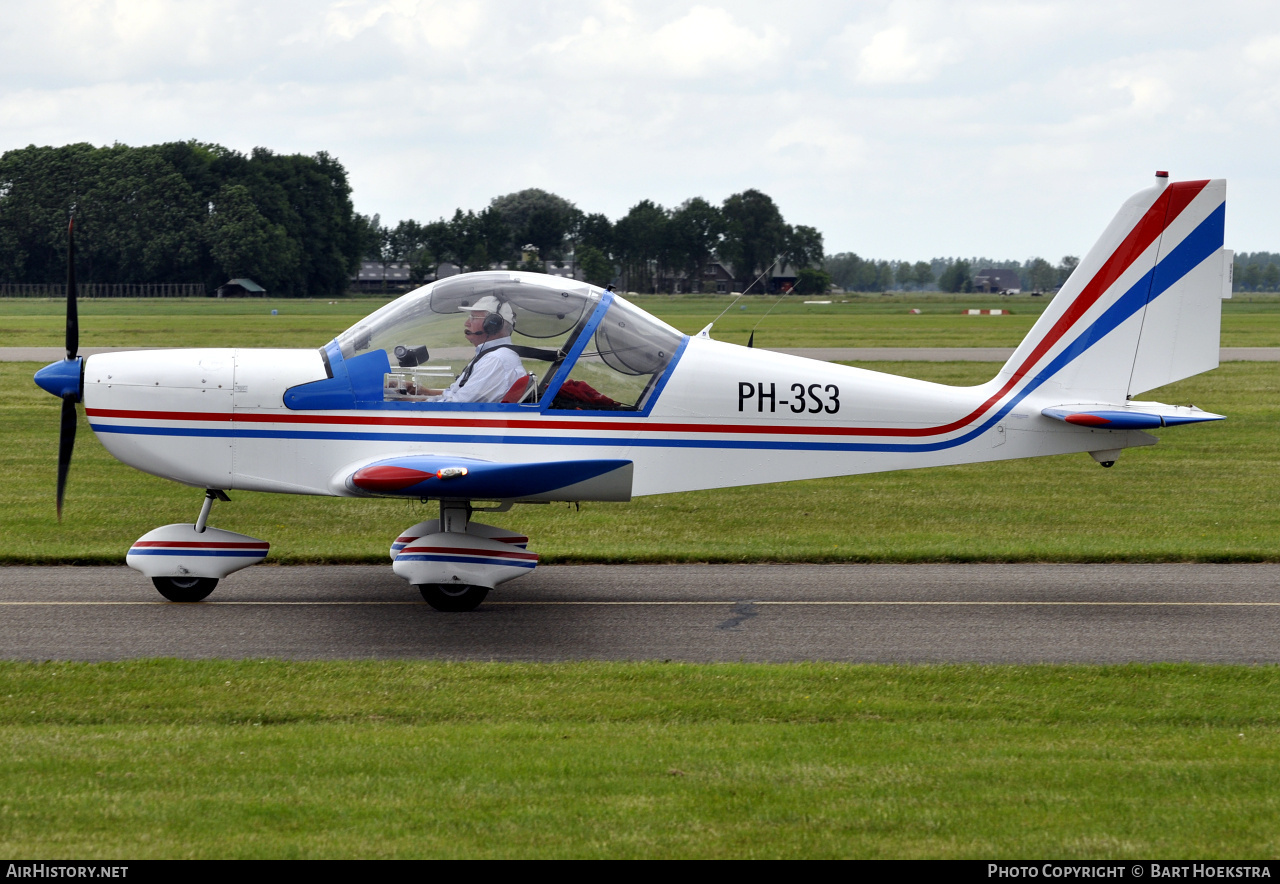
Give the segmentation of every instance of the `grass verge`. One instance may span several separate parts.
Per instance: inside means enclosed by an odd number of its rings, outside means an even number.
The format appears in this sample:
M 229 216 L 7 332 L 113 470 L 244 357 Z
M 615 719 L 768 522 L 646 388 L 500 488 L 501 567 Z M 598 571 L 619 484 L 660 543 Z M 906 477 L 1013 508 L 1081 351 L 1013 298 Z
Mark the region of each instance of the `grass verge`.
M 337 857 L 991 857 L 1086 858 L 1273 857 L 1280 851 L 1279 668 L 1166 665 L 1083 667 L 606 664 L 295 663 L 149 660 L 106 664 L 0 664 L 0 851 L 12 857 L 162 858 Z
M 634 296 L 632 301 L 690 335 L 715 320 L 715 338 L 743 345 L 754 328 L 757 347 L 1016 347 L 1048 303 L 1043 297 L 902 293 L 889 296 L 857 294 L 831 296 L 831 304 L 805 304 L 801 297 L 746 296 L 734 304 L 728 296 Z M 80 301 L 81 346 L 174 347 L 319 347 L 388 300 L 376 299 L 100 299 Z M 0 338 L 6 346 L 62 346 L 65 336 L 65 304 L 53 299 L 0 299 Z M 1223 303 L 1222 345 L 1229 347 L 1280 347 L 1280 297 L 1240 295 Z M 1012 309 L 1009 316 L 965 316 L 963 309 Z

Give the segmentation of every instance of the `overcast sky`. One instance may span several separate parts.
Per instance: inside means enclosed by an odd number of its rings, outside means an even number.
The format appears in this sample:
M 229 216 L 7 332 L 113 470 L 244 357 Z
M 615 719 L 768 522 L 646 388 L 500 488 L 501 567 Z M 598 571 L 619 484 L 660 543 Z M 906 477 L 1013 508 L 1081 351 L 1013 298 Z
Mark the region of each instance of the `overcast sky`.
M 817 226 L 829 251 L 911 261 L 936 256 L 1059 257 L 1086 251 L 1124 198 L 1149 184 L 1155 169 L 1169 169 L 1173 178 L 1226 177 L 1229 181 L 1227 245 L 1241 251 L 1280 251 L 1280 5 L 1272 2 L 812 2 L 689 2 L 448 0 L 198 0 L 0 0 L 0 149 L 81 142 L 139 145 L 192 138 L 247 151 L 259 145 L 285 153 L 328 151 L 346 165 L 358 212 L 425 221 L 484 206 L 496 195 L 538 186 L 616 219 L 642 198 L 673 206 L 696 195 L 718 203 L 732 193 L 755 187 L 775 198 L 788 222 Z

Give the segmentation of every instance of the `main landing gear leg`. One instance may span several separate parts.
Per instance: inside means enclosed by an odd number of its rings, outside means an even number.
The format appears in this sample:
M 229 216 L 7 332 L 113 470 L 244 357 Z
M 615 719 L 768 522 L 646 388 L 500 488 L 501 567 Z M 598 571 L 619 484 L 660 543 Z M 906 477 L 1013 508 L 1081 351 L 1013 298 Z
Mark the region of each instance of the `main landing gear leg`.
M 195 533 L 200 534 L 205 533 L 207 520 L 211 510 L 212 504 L 215 499 L 228 503 L 230 499 L 224 491 L 217 489 L 208 489 L 205 496 L 199 516 L 195 525 Z
M 465 533 L 473 510 L 469 501 L 440 501 L 440 526 L 442 531 L 454 533 Z

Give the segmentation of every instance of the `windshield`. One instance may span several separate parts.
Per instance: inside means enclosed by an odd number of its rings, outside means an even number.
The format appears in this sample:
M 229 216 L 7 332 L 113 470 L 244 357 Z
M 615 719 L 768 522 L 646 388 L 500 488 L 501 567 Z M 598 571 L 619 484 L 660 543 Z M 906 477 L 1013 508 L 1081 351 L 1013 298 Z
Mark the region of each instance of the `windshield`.
M 510 306 L 514 315 L 512 342 L 554 348 L 565 340 L 578 324 L 586 320 L 601 294 L 585 283 L 513 272 L 483 272 L 453 276 L 409 293 L 362 320 L 336 338 L 345 360 L 377 348 L 387 352 L 391 366 L 466 363 L 475 352 L 462 333 L 468 306 L 489 295 Z
M 527 372 L 532 373 L 537 384 L 523 401 L 532 404 L 540 400 L 551 382 L 575 381 L 568 389 L 596 393 L 596 408 L 638 411 L 684 339 L 681 333 L 616 296 L 579 281 L 523 272 L 487 271 L 449 277 L 407 294 L 365 318 L 335 338 L 345 362 L 382 350 L 386 353 L 383 400 L 425 400 L 413 391 L 448 387 L 463 372 L 477 352 L 463 334 L 465 322 L 481 299 L 495 299 L 513 316 L 511 339 Z M 556 396 L 552 409 L 591 409 L 592 403 Z M 596 314 L 603 298 L 612 299 L 602 318 Z
M 615 297 L 596 329 L 590 343 L 570 368 L 568 381 L 562 386 L 551 407 L 555 409 L 592 410 L 640 410 L 644 408 L 656 382 L 681 344 L 684 336 L 675 329 L 642 311 L 623 299 Z

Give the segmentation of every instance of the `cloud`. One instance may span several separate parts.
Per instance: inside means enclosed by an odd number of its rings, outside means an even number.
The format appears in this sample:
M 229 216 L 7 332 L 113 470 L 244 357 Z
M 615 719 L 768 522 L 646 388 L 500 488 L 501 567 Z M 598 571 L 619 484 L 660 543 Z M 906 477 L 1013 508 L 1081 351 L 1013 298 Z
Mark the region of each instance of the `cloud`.
M 602 14 L 583 17 L 575 32 L 560 35 L 540 47 L 560 60 L 559 70 L 589 68 L 595 76 L 612 80 L 621 77 L 639 77 L 672 80 L 705 79 L 729 84 L 727 78 L 746 76 L 753 80 L 771 75 L 770 61 L 784 59 L 790 40 L 770 24 L 742 25 L 727 9 L 697 5 L 677 17 L 664 20 L 654 15 L 642 19 L 617 2 L 603 5 Z
M 1157 76 L 1127 73 L 1118 75 L 1112 81 L 1112 87 L 1128 93 L 1130 110 L 1139 115 L 1146 116 L 1155 115 L 1167 110 L 1174 103 L 1174 93 L 1169 83 Z
M 859 52 L 855 78 L 856 82 L 872 84 L 911 83 L 926 82 L 935 78 L 941 70 L 961 58 L 961 47 L 958 41 L 944 38 L 928 43 L 917 43 L 906 27 L 897 26 L 876 32 Z
M 664 25 L 654 32 L 648 43 L 655 56 L 663 62 L 662 67 L 675 76 L 699 77 L 727 70 L 738 70 L 761 64 L 762 60 L 785 55 L 786 43 L 772 27 L 766 27 L 757 32 L 736 23 L 732 15 L 724 9 L 695 6 L 684 17 Z
M 350 43 L 364 36 L 375 36 L 393 45 L 406 54 L 430 50 L 456 50 L 469 46 L 487 22 L 486 10 L 482 4 L 473 0 L 450 0 L 444 3 L 437 0 L 348 0 L 331 5 L 322 16 L 318 42 L 329 45 Z
M 1273 33 L 1256 37 L 1249 41 L 1244 47 L 1240 56 L 1252 67 L 1268 72 L 1280 67 L 1280 34 Z
M 1268 207 L 1280 199 L 1280 181 L 1270 147 L 1280 135 L 1280 9 L 1234 0 L 1219 0 L 1212 12 L 1151 1 L 954 2 L 878 0 L 836 6 L 817 0 L 788 1 L 568 0 L 534 6 L 512 0 L 205 0 L 193 4 L 140 0 L 46 0 L 39 4 L 10 4 L 0 41 L 0 151 L 35 143 L 148 143 L 195 138 L 246 151 L 259 144 L 283 152 L 329 151 L 349 169 L 358 210 L 392 220 L 449 216 L 455 208 L 481 208 L 495 195 L 535 185 L 560 193 L 584 208 L 617 217 L 645 197 L 671 206 L 697 194 L 714 201 L 753 186 L 773 195 L 789 221 L 823 229 L 829 250 L 915 259 L 932 253 L 1060 254 L 1086 247 L 1104 214 L 1160 166 L 1179 174 L 1234 175 L 1230 229 L 1250 232 L 1237 248 L 1280 250 L 1280 220 Z
M 772 133 L 765 143 L 766 150 L 786 166 L 799 166 L 811 172 L 819 170 L 829 174 L 846 174 L 867 169 L 866 138 L 850 131 L 824 116 L 805 115 L 794 117 L 784 123 Z

